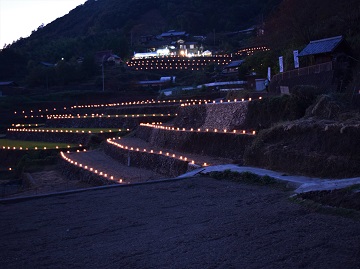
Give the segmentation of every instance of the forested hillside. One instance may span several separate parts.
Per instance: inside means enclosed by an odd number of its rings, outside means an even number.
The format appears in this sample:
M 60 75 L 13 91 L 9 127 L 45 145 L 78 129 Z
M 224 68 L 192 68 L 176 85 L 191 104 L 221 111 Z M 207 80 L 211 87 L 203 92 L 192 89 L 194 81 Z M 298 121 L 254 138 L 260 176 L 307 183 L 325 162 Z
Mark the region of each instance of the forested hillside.
M 54 63 L 63 58 L 67 60 L 78 57 L 87 57 L 97 51 L 110 49 L 122 58 L 133 54 L 133 46 L 141 35 L 156 34 L 172 29 L 181 30 L 195 35 L 206 35 L 213 32 L 237 31 L 255 24 L 280 0 L 257 0 L 253 1 L 241 0 L 226 0 L 222 1 L 212 0 L 186 0 L 182 1 L 166 0 L 88 0 L 85 4 L 79 6 L 64 16 L 43 27 L 34 30 L 29 38 L 21 39 L 4 49 L 0 55 L 0 80 L 18 79 L 26 75 L 35 63 L 42 61 Z
M 141 35 L 156 35 L 171 29 L 185 31 L 193 35 L 202 35 L 210 37 L 207 41 L 212 40 L 211 35 L 217 36 L 216 42 L 211 41 L 211 45 L 215 45 L 229 53 L 246 44 L 257 45 L 266 45 L 272 49 L 267 55 L 261 55 L 261 63 L 266 66 L 280 55 L 290 54 L 293 49 L 301 49 L 311 40 L 339 35 L 344 35 L 354 51 L 355 59 L 360 51 L 360 0 L 339 1 L 335 0 L 242 0 L 185 0 L 181 1 L 169 0 L 88 0 L 84 5 L 79 6 L 64 16 L 43 27 L 34 30 L 30 37 L 21 39 L 8 46 L 0 52 L 0 80 L 16 80 L 26 84 L 25 78 L 35 72 L 39 62 L 58 63 L 62 58 L 67 63 L 75 62 L 78 57 L 84 57 L 87 65 L 81 72 L 81 76 L 77 75 L 79 79 L 91 76 L 94 71 L 92 59 L 95 52 L 103 50 L 111 50 L 125 60 L 137 49 L 137 43 Z M 254 26 L 264 29 L 264 35 L 247 37 L 245 42 L 241 37 L 232 37 L 228 39 L 226 33 L 239 31 Z M 75 73 L 68 70 L 70 75 Z M 67 66 L 63 65 L 65 71 Z

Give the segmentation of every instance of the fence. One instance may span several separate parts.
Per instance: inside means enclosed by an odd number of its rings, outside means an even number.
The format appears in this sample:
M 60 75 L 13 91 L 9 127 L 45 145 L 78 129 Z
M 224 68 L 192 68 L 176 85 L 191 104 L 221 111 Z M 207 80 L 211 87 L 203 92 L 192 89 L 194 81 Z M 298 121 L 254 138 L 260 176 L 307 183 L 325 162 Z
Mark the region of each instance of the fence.
M 319 64 L 293 70 L 288 71 L 274 75 L 271 80 L 276 82 L 279 81 L 305 75 L 316 74 L 324 72 L 332 71 L 333 67 L 332 62 L 328 62 L 320 64 Z

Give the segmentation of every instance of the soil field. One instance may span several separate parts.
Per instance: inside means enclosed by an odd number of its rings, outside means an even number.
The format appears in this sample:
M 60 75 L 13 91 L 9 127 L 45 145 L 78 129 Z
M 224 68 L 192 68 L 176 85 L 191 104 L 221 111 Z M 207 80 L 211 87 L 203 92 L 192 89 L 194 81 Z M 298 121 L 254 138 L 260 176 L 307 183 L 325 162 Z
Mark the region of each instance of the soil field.
M 358 220 L 314 212 L 288 200 L 290 193 L 276 189 L 202 177 L 173 181 L 151 184 L 118 187 L 0 204 L 0 236 L 1 240 L 0 249 L 1 268 L 227 268 L 360 268 L 360 224 Z

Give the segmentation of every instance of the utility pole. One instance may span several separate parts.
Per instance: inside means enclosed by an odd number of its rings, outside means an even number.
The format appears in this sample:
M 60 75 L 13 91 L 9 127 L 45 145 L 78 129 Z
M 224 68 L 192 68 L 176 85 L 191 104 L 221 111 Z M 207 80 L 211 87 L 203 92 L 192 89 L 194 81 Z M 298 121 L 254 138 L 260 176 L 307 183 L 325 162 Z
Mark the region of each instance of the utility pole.
M 105 91 L 104 82 L 104 64 L 105 54 L 102 59 L 102 91 L 104 92 Z
M 215 32 L 215 28 L 213 29 L 214 33 L 214 47 L 215 45 L 216 36 Z

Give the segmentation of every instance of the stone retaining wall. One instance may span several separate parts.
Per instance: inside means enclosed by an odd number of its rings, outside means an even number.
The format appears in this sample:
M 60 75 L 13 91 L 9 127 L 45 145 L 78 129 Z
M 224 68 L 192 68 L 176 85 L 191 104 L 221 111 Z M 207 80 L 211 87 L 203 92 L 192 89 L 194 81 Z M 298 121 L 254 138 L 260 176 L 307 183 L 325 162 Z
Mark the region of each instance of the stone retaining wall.
M 231 130 L 235 128 L 244 124 L 247 113 L 248 107 L 248 102 L 233 102 L 229 103 L 215 103 L 192 106 L 186 106 L 178 108 L 178 116 L 175 120 L 174 124 L 178 127 L 183 128 L 203 128 L 216 129 L 225 130 L 223 129 Z
M 70 127 L 75 128 L 110 128 L 129 129 L 133 129 L 141 123 L 161 122 L 165 122 L 170 120 L 174 118 L 174 116 L 165 116 L 143 117 L 119 117 L 117 118 L 113 117 L 109 118 L 105 117 L 97 118 L 91 118 L 90 116 L 86 118 L 76 118 L 54 119 L 49 119 L 45 122 L 47 127 L 62 128 Z
M 206 107 L 207 112 L 206 113 L 206 118 L 204 123 L 200 128 L 218 129 L 222 130 L 226 129 L 229 130 L 233 130 L 236 126 L 240 126 L 244 123 L 247 114 L 248 106 L 249 102 L 237 102 L 233 103 L 225 103 L 207 104 Z
M 105 143 L 103 146 L 105 153 L 121 163 L 125 165 L 138 167 L 154 171 L 158 173 L 171 177 L 176 177 L 187 172 L 192 169 L 188 166 L 188 162 L 158 154 L 153 154 L 144 152 L 132 151 L 120 148 L 115 146 L 108 143 Z
M 114 181 L 112 181 L 105 178 L 87 170 L 83 169 L 68 162 L 60 158 L 59 163 L 59 169 L 61 172 L 65 177 L 66 178 L 70 180 L 79 180 L 83 182 L 85 182 L 94 186 L 100 186 L 105 185 L 118 184 Z
M 143 126 L 139 126 L 136 131 L 135 136 L 144 140 L 155 146 L 167 148 L 183 152 L 219 157 L 232 159 L 237 162 L 242 163 L 244 153 L 246 148 L 250 146 L 255 137 L 252 135 L 246 135 L 225 133 L 203 132 L 192 132 L 174 131 L 155 128 Z

